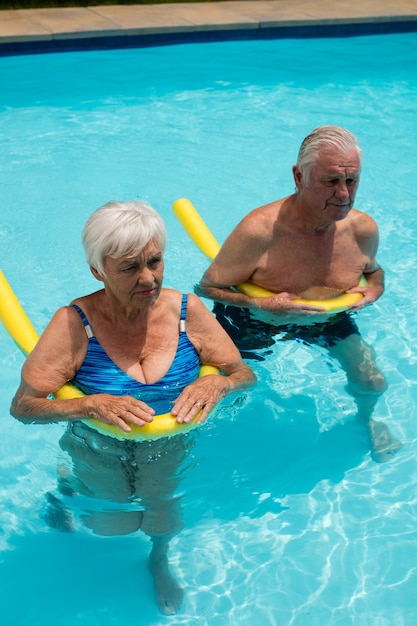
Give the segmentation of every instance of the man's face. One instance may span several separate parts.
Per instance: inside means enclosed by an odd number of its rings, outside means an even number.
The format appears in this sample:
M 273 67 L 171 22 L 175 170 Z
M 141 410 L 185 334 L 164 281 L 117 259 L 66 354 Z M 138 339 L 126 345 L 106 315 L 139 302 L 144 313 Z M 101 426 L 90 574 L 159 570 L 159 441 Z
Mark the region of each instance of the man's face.
M 344 152 L 332 147 L 321 150 L 315 163 L 312 167 L 307 181 L 305 181 L 300 172 L 297 186 L 299 191 L 302 195 L 303 201 L 323 218 L 333 221 L 337 221 L 345 218 L 352 207 L 358 186 L 360 175 L 360 160 L 356 148 L 349 152 Z

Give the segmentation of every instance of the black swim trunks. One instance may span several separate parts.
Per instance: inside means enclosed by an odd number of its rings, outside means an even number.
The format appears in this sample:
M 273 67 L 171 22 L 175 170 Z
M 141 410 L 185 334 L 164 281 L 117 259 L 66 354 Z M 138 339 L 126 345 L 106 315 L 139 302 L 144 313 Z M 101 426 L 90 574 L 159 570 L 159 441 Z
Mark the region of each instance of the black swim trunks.
M 327 348 L 334 346 L 340 341 L 354 334 L 360 335 L 359 330 L 351 314 L 344 312 L 338 313 L 325 322 L 312 325 L 285 324 L 277 326 L 262 322 L 252 318 L 248 309 L 215 303 L 213 311 L 217 319 L 232 339 L 244 358 L 259 360 L 263 360 L 263 357 L 253 352 L 272 346 L 276 341 L 289 340 L 295 340 L 308 345 L 315 344 Z

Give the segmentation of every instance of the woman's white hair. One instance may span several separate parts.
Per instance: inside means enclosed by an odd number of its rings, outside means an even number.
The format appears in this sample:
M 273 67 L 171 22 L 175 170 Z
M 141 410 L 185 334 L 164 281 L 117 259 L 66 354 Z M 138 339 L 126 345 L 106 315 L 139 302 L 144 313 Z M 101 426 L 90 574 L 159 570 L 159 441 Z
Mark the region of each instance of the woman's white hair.
M 317 128 L 310 133 L 303 141 L 298 154 L 297 165 L 303 177 L 304 181 L 308 183 L 311 170 L 318 158 L 321 150 L 330 147 L 336 148 L 345 153 L 349 152 L 355 148 L 361 163 L 361 151 L 356 138 L 350 131 L 338 126 L 325 125 Z
M 105 276 L 103 263 L 106 257 L 117 258 L 124 256 L 135 256 L 141 252 L 152 239 L 156 239 L 162 251 L 165 250 L 167 235 L 164 221 L 152 207 L 143 201 L 132 200 L 125 202 L 109 202 L 95 211 L 87 221 L 82 232 L 82 241 L 86 256 L 87 263 L 96 270 L 101 276 Z

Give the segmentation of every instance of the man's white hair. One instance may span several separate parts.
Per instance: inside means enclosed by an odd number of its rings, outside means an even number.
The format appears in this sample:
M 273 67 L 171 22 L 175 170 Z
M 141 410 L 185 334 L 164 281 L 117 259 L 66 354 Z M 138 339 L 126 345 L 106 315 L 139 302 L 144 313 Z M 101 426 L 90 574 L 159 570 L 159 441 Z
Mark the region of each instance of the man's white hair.
M 308 183 L 311 170 L 314 165 L 317 161 L 320 151 L 326 148 L 332 147 L 346 153 L 354 149 L 356 150 L 361 164 L 361 151 L 356 138 L 350 131 L 338 126 L 325 125 L 317 128 L 310 133 L 303 141 L 298 154 L 297 165 L 303 177 L 304 181 Z

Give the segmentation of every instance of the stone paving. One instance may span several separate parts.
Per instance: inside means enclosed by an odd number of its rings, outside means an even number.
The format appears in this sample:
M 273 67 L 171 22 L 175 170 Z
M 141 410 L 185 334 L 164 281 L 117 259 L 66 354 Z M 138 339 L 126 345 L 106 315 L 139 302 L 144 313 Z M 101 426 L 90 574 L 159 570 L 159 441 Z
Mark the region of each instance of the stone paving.
M 417 22 L 417 0 L 330 0 L 230 0 L 221 2 L 185 3 L 145 5 L 117 5 L 82 7 L 6 10 L 0 11 L 0 44 L 18 42 L 32 42 L 49 40 L 173 33 L 184 33 L 198 31 L 257 29 L 271 27 L 349 24 L 384 22 Z

